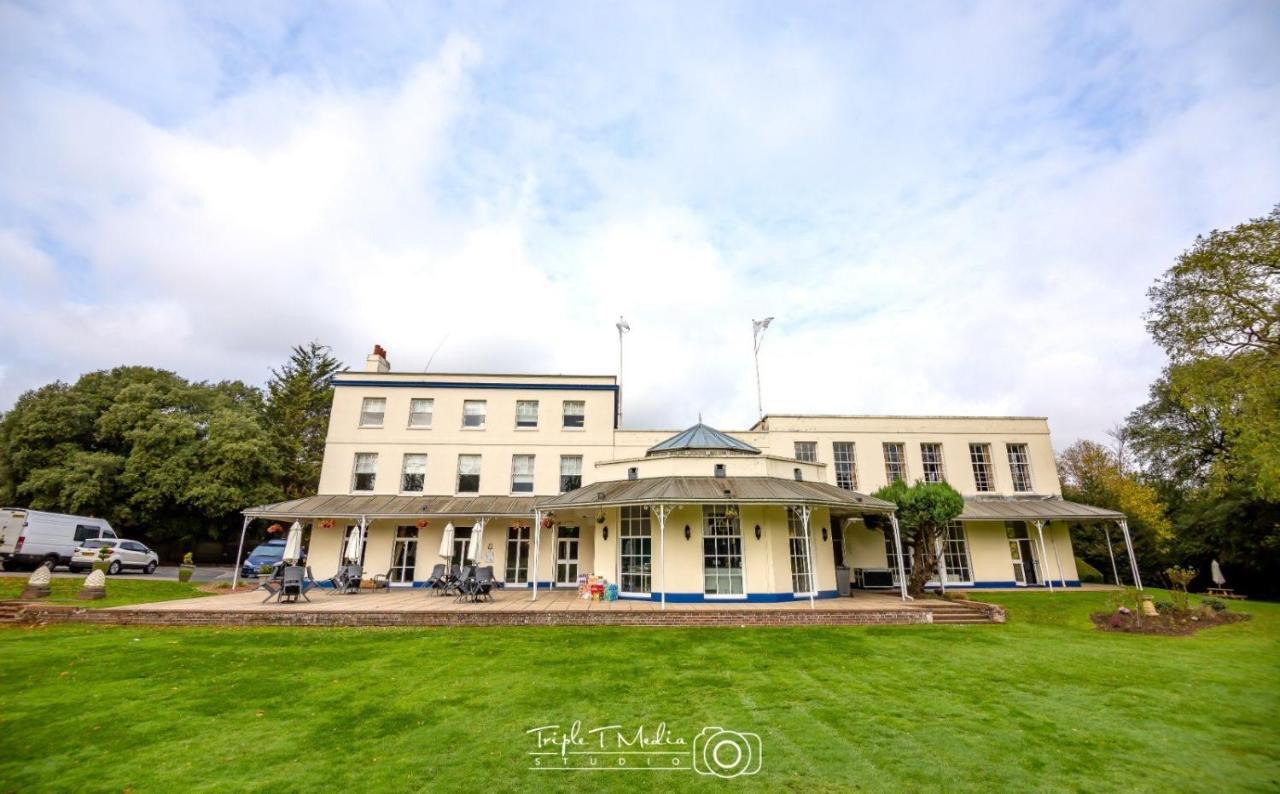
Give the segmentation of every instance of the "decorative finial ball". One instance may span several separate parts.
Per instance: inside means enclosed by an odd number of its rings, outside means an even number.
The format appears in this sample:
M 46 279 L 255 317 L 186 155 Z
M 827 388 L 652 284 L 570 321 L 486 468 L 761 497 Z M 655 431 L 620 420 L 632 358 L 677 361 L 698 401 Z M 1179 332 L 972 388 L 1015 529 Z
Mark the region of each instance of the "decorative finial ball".
M 31 575 L 28 581 L 28 586 L 49 586 L 51 579 L 51 572 L 50 568 L 44 565 L 39 565 Z
M 84 583 L 84 587 L 89 588 L 104 588 L 106 584 L 106 574 L 101 570 L 93 570 L 88 576 Z

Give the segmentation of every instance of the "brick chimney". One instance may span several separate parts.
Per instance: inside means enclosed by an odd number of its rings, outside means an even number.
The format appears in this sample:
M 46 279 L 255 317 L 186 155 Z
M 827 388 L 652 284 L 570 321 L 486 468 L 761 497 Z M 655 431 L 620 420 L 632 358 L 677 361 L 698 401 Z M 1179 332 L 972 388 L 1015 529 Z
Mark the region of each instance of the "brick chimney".
M 366 360 L 365 372 L 385 373 L 390 371 L 390 366 L 386 356 L 386 350 L 380 345 L 375 344 L 372 352 Z

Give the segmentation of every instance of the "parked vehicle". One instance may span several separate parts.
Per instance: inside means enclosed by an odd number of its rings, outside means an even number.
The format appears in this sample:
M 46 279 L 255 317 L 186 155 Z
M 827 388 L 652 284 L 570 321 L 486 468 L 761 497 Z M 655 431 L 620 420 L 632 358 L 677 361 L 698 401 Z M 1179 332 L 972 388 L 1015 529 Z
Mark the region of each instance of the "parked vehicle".
M 0 509 L 0 560 L 6 568 L 15 569 L 21 567 L 34 568 L 40 564 L 68 565 L 80 543 L 99 538 L 117 538 L 116 533 L 105 519 L 12 508 Z
M 104 546 L 111 549 L 110 555 L 106 557 L 108 574 L 115 575 L 126 569 L 135 569 L 151 575 L 158 565 L 158 555 L 140 542 L 126 539 L 104 539 L 87 540 L 73 557 L 68 567 L 73 571 L 81 571 L 90 569 L 95 561 L 100 559 L 101 550 Z
M 241 578 L 256 578 L 260 568 L 264 565 L 277 566 L 282 562 L 286 539 L 273 539 L 260 544 L 252 550 L 242 563 L 241 572 Z

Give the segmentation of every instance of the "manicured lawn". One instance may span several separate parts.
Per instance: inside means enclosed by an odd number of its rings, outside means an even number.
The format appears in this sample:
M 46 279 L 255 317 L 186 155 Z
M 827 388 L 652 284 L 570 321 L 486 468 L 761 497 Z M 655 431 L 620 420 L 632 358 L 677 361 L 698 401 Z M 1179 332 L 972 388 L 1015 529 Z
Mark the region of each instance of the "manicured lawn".
M 693 790 L 713 782 L 690 772 L 529 772 L 530 727 L 582 719 L 587 726 L 667 723 L 673 734 L 691 738 L 709 724 L 760 734 L 764 748 L 761 774 L 732 782 L 733 787 L 774 791 L 1276 790 L 1280 781 L 1280 605 L 1248 603 L 1255 619 L 1183 639 L 1097 633 L 1086 616 L 1105 601 L 1101 593 L 987 595 L 1010 608 L 1006 626 L 746 629 L 528 628 L 398 630 L 11 628 L 0 630 L 0 790 L 168 790 L 395 791 L 427 789 Z
M 71 604 L 97 608 L 205 596 L 210 594 L 200 590 L 193 584 L 170 581 L 114 577 L 107 577 L 107 597 L 94 601 L 80 601 L 76 597 L 82 587 L 84 575 L 71 578 L 55 578 L 51 580 L 51 595 L 45 599 L 41 599 L 41 603 Z M 17 576 L 0 576 L 0 600 L 17 599 L 25 587 L 29 574 Z

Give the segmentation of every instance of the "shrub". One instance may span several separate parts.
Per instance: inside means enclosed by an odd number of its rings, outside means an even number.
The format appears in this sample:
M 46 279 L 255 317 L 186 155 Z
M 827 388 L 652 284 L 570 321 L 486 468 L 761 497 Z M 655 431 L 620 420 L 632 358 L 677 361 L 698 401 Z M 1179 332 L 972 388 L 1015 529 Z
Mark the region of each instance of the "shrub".
M 1210 608 L 1215 612 L 1221 612 L 1227 610 L 1227 604 L 1223 601 L 1216 598 L 1204 598 L 1202 601 L 1202 605 Z
M 1076 557 L 1075 560 L 1079 580 L 1084 583 L 1096 583 L 1100 584 L 1104 582 L 1103 574 L 1096 568 L 1080 557 Z
M 1165 613 L 1176 611 L 1176 607 L 1173 602 L 1165 601 L 1155 601 L 1154 605 L 1158 612 Z
M 193 553 L 188 552 L 183 555 L 182 561 L 182 565 L 188 565 L 186 566 L 194 565 Z

